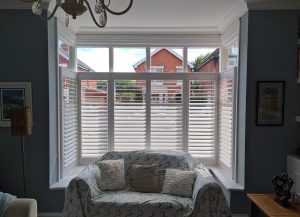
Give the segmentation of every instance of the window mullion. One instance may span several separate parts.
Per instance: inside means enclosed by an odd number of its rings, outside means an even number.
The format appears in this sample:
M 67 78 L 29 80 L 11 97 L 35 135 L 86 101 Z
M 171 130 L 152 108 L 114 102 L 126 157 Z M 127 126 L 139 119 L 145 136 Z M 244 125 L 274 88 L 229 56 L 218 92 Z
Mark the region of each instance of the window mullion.
M 114 80 L 111 75 L 110 77 L 109 75 L 108 82 L 108 124 L 109 148 L 108 146 L 109 151 L 113 151 L 114 149 Z
M 146 77 L 146 149 L 151 149 L 151 77 L 152 76 L 148 75 Z
M 182 104 L 183 112 L 182 116 L 183 130 L 183 151 L 188 152 L 188 116 L 189 98 L 189 83 L 188 76 L 184 76 L 183 83 L 183 91 Z

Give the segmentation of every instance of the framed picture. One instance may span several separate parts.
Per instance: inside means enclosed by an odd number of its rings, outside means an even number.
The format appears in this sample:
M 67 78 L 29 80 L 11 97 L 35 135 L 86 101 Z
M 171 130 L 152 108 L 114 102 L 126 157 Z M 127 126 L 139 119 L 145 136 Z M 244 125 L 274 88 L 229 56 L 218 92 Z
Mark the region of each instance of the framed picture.
M 284 119 L 284 101 L 285 81 L 257 81 L 257 100 L 256 123 L 257 126 L 279 126 L 283 125 Z
M 32 107 L 31 92 L 31 82 L 0 82 L 0 127 L 10 127 L 10 119 L 11 119 L 10 115 L 10 110 L 13 108 L 19 107 L 21 106 Z

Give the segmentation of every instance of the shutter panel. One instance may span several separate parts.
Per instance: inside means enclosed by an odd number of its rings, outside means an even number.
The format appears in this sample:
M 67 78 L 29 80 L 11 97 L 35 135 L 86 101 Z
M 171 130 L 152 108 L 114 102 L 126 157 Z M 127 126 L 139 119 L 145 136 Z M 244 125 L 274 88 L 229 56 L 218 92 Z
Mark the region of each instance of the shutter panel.
M 76 73 L 66 69 L 61 68 L 60 75 L 60 83 L 61 105 L 61 149 L 61 164 L 62 176 L 65 176 L 68 171 L 68 169 L 75 165 L 77 165 L 78 161 L 78 130 L 77 107 L 77 82 Z
M 234 117 L 233 119 L 234 111 L 234 78 L 235 70 L 230 70 L 220 74 L 219 88 L 220 92 L 219 97 L 219 162 L 229 168 L 232 168 L 232 158 L 234 139 Z
M 145 92 L 146 80 L 116 80 L 114 83 L 114 150 L 118 151 L 137 150 L 142 150 L 146 148 L 146 111 Z
M 160 83 L 153 79 L 151 82 L 151 149 L 158 150 L 158 149 L 177 150 L 183 150 L 182 129 L 183 129 L 182 122 L 182 82 L 178 82 L 175 80 L 164 80 Z
M 189 100 L 188 117 L 188 150 L 194 157 L 203 159 L 204 161 L 206 160 L 215 158 L 215 143 L 216 131 L 215 127 L 216 121 L 216 116 L 215 112 L 216 106 L 215 100 L 216 95 L 215 90 L 215 80 L 189 80 Z
M 81 154 L 82 158 L 94 158 L 98 157 L 108 151 L 108 144 L 109 140 L 108 133 L 108 80 L 82 80 L 81 83 Z

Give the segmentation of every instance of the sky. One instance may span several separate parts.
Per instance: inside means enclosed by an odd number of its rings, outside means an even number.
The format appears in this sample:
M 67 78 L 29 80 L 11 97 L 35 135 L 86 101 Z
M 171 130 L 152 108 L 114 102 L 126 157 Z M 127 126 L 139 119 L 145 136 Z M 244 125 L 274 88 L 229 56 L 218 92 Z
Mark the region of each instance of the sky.
M 146 57 L 146 48 L 114 48 L 114 72 L 134 72 L 133 65 L 140 60 Z M 91 67 L 97 72 L 109 72 L 109 48 L 77 48 L 77 55 L 79 59 Z M 188 61 L 193 62 L 197 56 L 206 54 L 207 53 L 212 52 L 217 48 L 188 48 Z M 183 54 L 183 49 L 176 48 L 178 49 L 172 49 L 177 53 L 182 56 Z M 151 52 L 156 49 L 152 48 Z

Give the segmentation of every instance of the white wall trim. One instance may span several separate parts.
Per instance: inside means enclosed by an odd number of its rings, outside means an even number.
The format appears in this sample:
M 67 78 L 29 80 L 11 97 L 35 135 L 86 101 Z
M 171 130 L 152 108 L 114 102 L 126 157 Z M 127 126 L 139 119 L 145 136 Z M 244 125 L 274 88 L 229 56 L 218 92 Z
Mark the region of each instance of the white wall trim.
M 224 17 L 219 25 L 218 24 L 219 29 L 221 32 L 222 33 L 227 30 L 228 27 L 229 29 L 231 25 L 239 21 L 239 18 L 243 16 L 248 10 L 247 5 L 244 1 L 239 1 L 239 2 L 235 4 L 235 5 Z
M 38 217 L 61 217 L 64 215 L 62 213 L 58 212 L 40 212 L 42 213 L 38 213 Z
M 76 45 L 79 46 L 125 46 L 134 46 L 136 47 L 141 46 L 143 47 L 148 45 L 153 46 L 187 46 L 210 47 L 219 47 L 221 44 L 221 34 L 180 34 L 182 35 L 176 34 L 177 35 L 171 34 L 143 34 L 145 35 L 137 34 L 92 34 L 94 35 L 88 34 L 78 34 L 76 38 Z
M 300 1 L 296 0 L 268 0 L 264 1 L 254 0 L 245 0 L 247 4 L 249 10 L 296 10 L 300 9 Z
M 229 26 L 228 25 L 227 29 L 222 32 L 221 37 L 222 46 L 229 46 L 233 44 L 231 43 L 238 42 L 239 34 L 239 28 L 240 24 L 239 23 L 239 19 L 237 20 Z

